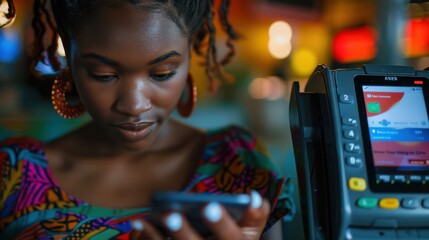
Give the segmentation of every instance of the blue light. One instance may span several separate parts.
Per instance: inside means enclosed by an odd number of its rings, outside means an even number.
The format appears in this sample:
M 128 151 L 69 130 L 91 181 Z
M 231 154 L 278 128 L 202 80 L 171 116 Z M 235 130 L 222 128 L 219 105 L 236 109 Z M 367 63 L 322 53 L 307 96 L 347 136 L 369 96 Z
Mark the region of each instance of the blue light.
M 48 57 L 47 58 L 47 53 L 46 51 L 42 53 L 44 60 L 45 61 L 38 61 L 35 67 L 35 70 L 39 72 L 42 75 L 46 75 L 44 76 L 51 75 L 56 75 L 60 72 L 55 71 L 50 63 Z M 63 70 L 67 65 L 67 63 L 65 58 L 56 54 L 58 55 L 56 55 L 61 64 Z
M 18 32 L 11 29 L 2 29 L 4 30 L 0 30 L 0 62 L 11 63 L 17 61 L 20 55 L 21 51 L 21 40 Z
M 53 69 L 51 65 L 43 63 L 44 62 L 38 61 L 35 67 L 35 70 L 39 72 L 42 75 L 48 75 L 57 74 L 54 69 Z

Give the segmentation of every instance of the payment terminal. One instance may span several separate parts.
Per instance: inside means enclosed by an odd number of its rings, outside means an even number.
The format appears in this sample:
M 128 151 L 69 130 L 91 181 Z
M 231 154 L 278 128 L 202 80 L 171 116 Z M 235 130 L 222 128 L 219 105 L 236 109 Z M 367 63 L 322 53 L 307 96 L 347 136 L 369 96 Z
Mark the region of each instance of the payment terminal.
M 429 239 L 429 71 L 416 69 L 406 66 L 364 65 L 362 68 L 333 70 L 324 65 L 319 65 L 312 74 L 302 92 L 298 82 L 293 83 L 290 105 L 290 122 L 296 165 L 305 239 Z

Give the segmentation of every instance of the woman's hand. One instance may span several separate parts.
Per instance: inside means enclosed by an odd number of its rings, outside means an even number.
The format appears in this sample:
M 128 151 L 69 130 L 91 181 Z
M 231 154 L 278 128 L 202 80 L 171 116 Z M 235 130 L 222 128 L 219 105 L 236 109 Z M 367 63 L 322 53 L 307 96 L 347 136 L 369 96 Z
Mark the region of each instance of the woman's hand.
M 202 211 L 204 221 L 207 226 L 214 234 L 211 239 L 227 240 L 234 239 L 241 239 L 245 240 L 260 239 L 263 230 L 266 224 L 270 210 L 270 205 L 268 201 L 262 198 L 257 191 L 251 191 L 251 205 L 243 216 L 241 221 L 237 223 L 220 204 L 213 202 L 209 203 Z M 170 236 L 174 239 L 193 240 L 204 239 L 190 224 L 183 215 L 177 212 L 172 212 L 165 215 L 162 220 L 165 228 Z M 151 224 L 143 220 L 138 220 L 132 223 L 134 228 L 130 235 L 130 239 L 163 239 L 162 234 Z

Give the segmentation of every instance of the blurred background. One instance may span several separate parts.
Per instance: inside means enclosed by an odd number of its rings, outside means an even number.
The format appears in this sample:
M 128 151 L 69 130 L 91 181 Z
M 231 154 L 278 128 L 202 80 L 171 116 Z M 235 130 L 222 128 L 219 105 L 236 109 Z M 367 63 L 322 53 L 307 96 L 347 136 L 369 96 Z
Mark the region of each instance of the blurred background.
M 191 117 L 181 120 L 205 129 L 210 129 L 232 124 L 237 124 L 246 127 L 259 136 L 266 144 L 273 160 L 283 174 L 291 177 L 296 187 L 296 172 L 288 119 L 290 87 L 294 81 L 300 81 L 302 87 L 317 64 L 325 64 L 331 68 L 342 68 L 359 67 L 366 63 L 409 65 L 419 69 L 429 68 L 429 0 L 250 0 L 231 0 L 231 21 L 242 37 L 237 43 L 236 56 L 225 70 L 236 78 L 233 84 L 224 83 L 215 95 L 207 91 L 207 78 L 200 63 L 202 59 L 193 56 L 194 66 L 191 70 L 197 82 L 198 92 L 198 100 L 196 110 Z M 15 0 L 17 11 L 17 18 L 7 27 L 0 30 L 0 139 L 16 136 L 28 136 L 48 141 L 83 124 L 90 119 L 88 115 L 74 120 L 66 120 L 59 117 L 53 109 L 49 99 L 50 85 L 32 77 L 28 69 L 27 51 L 32 38 L 31 32 L 32 0 Z M 298 205 L 297 216 L 292 223 L 285 224 L 285 237 L 291 239 L 302 239 L 302 231 L 297 188 L 293 194 Z M 219 56 L 226 52 L 224 36 L 219 32 Z M 53 74 L 50 67 L 40 63 L 37 69 L 46 74 Z M 0 6 L 0 12 L 6 12 L 6 3 Z

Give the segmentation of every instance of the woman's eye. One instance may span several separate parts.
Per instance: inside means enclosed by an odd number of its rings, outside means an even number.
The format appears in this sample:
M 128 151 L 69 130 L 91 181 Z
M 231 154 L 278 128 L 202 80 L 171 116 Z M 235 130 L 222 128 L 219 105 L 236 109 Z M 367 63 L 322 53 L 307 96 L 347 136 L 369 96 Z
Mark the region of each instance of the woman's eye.
M 170 78 L 176 74 L 176 73 L 174 70 L 173 72 L 163 73 L 151 74 L 150 76 L 153 80 L 158 81 L 164 81 Z
M 111 80 L 115 80 L 119 77 L 116 75 L 105 75 L 91 74 L 92 77 L 98 81 L 104 82 L 113 81 Z

